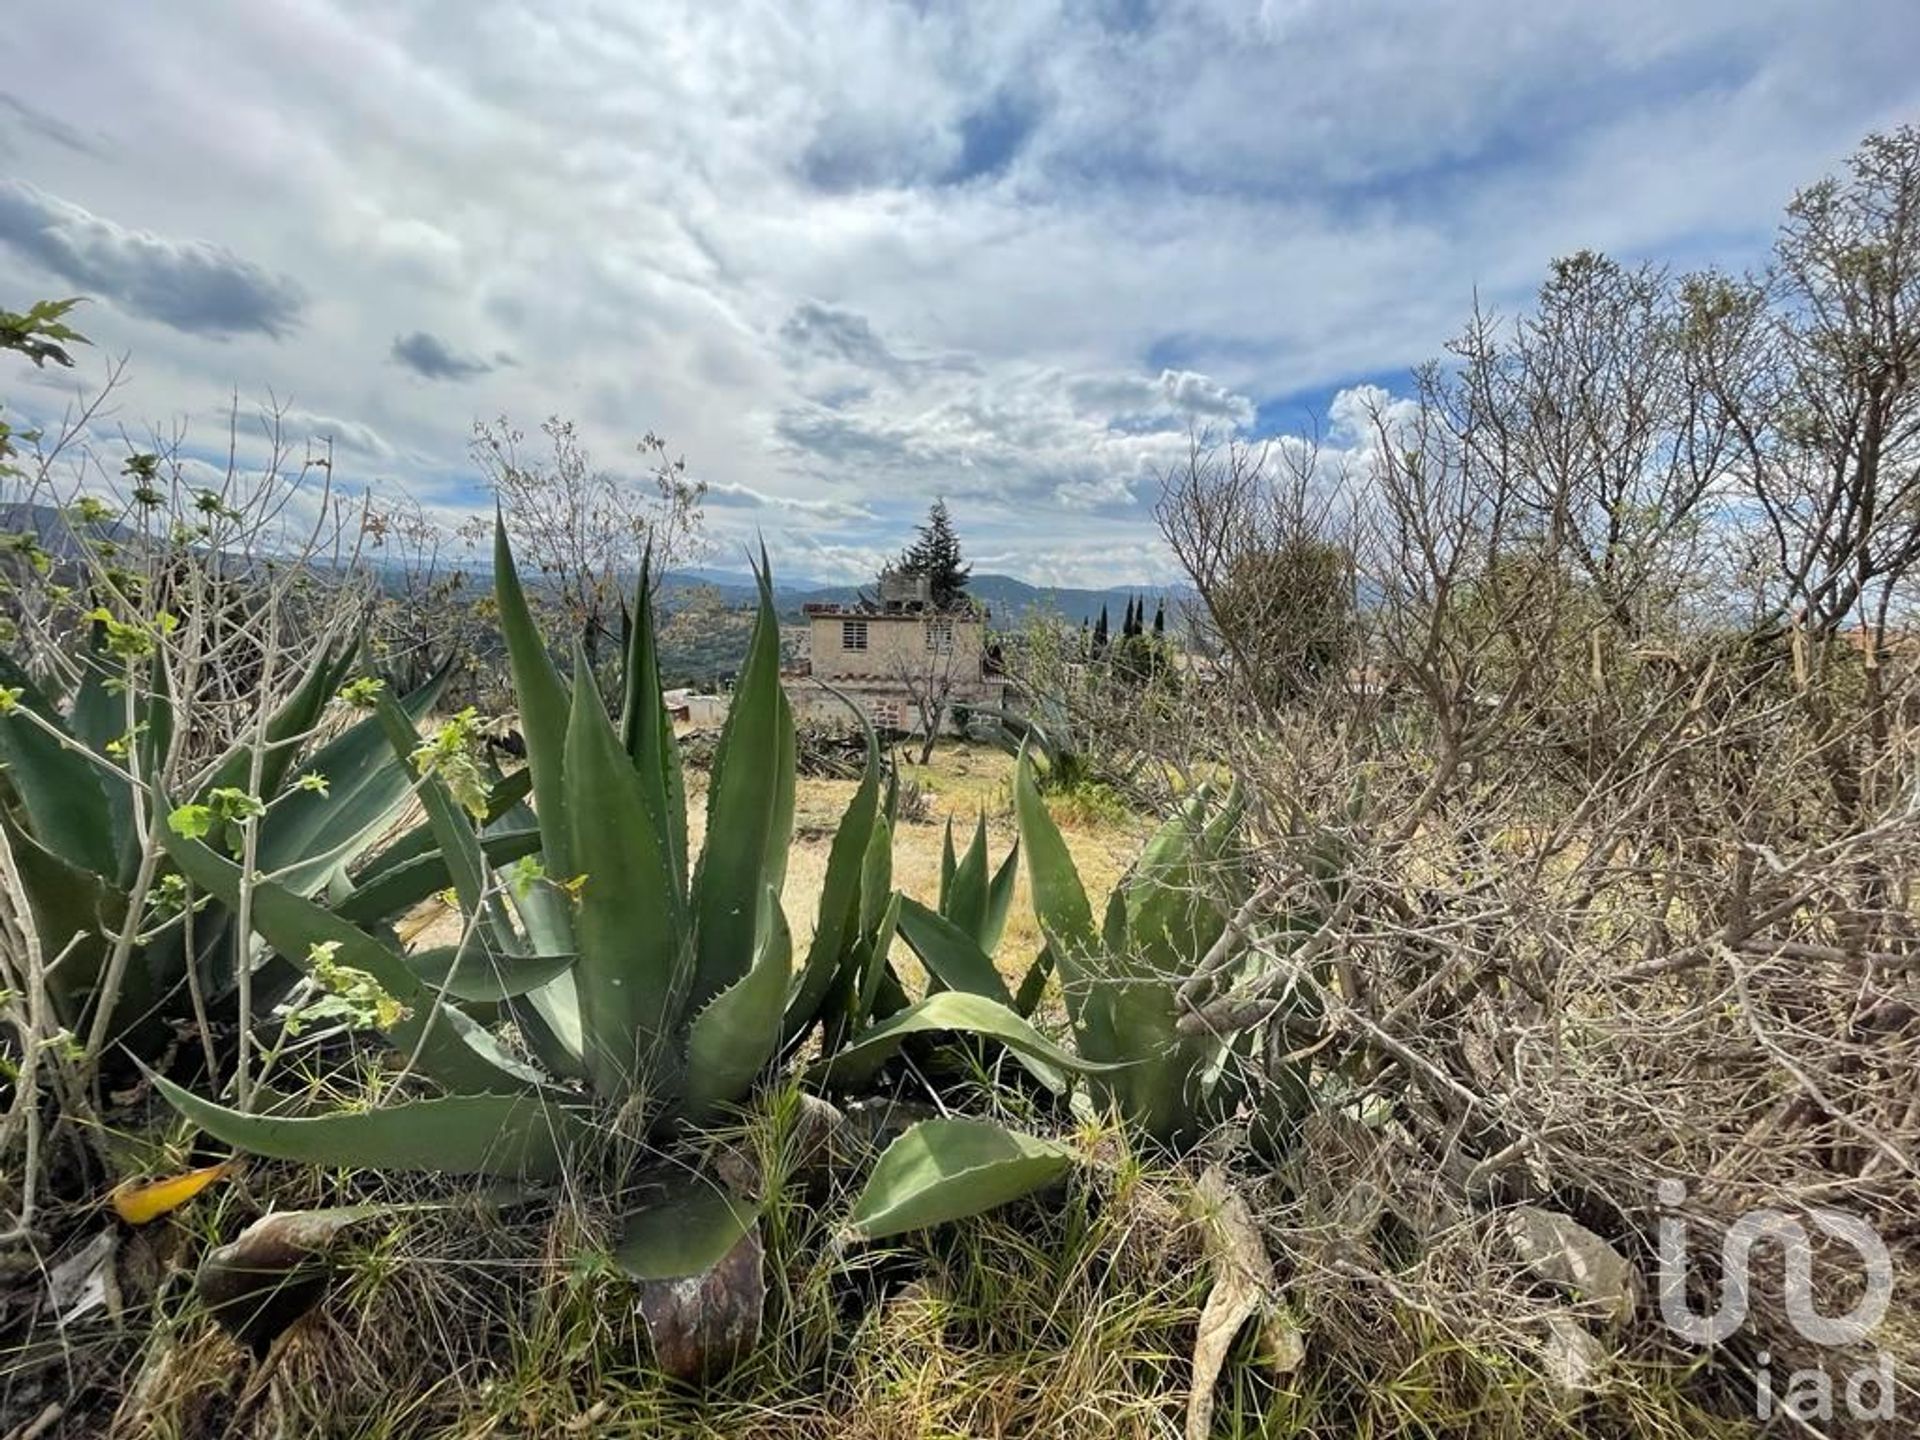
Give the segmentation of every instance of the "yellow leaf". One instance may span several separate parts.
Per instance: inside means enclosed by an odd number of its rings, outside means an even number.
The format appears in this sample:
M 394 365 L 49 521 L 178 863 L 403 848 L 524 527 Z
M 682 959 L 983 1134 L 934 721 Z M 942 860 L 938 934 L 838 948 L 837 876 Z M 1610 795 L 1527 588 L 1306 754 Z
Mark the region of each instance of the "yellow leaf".
M 236 1167 L 231 1160 L 164 1179 L 144 1182 L 128 1181 L 115 1188 L 110 1197 L 114 1209 L 121 1219 L 132 1225 L 144 1225 L 178 1208 Z

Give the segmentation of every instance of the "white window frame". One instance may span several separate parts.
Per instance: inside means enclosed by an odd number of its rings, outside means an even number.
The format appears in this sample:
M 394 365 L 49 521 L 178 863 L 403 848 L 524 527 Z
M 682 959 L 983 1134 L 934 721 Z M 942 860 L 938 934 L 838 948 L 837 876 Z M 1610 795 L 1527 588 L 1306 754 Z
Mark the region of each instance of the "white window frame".
M 955 649 L 955 622 L 949 617 L 927 619 L 924 635 L 925 648 L 930 652 L 949 655 Z
M 843 652 L 866 652 L 869 648 L 870 638 L 868 621 L 864 619 L 843 619 L 841 623 L 841 648 Z

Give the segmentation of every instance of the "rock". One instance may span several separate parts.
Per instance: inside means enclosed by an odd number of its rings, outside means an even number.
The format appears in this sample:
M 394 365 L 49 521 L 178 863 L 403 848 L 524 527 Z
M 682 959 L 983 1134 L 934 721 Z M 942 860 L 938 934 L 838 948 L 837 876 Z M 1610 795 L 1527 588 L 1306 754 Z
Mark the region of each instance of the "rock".
M 1599 1306 L 1605 1319 L 1616 1325 L 1630 1318 L 1637 1300 L 1638 1280 L 1632 1265 L 1603 1238 L 1566 1216 L 1537 1206 L 1519 1206 L 1507 1212 L 1504 1222 L 1506 1233 L 1518 1257 L 1534 1275 Z
M 1544 1351 L 1547 1377 L 1555 1386 L 1570 1395 L 1590 1394 L 1598 1388 L 1598 1381 L 1611 1359 L 1606 1348 L 1571 1316 L 1556 1314 L 1548 1318 L 1548 1336 Z

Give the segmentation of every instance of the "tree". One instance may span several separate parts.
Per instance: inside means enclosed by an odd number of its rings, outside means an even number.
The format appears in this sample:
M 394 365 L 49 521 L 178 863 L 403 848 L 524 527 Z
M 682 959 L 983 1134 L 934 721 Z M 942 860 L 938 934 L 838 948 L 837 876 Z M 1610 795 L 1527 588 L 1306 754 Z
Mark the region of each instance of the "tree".
M 926 523 L 919 527 L 917 538 L 901 556 L 895 568 L 902 574 L 928 579 L 931 603 L 936 610 L 956 609 L 968 602 L 967 589 L 971 567 L 963 562 L 961 546 L 944 499 L 936 499 L 930 509 Z
M 527 588 L 552 642 L 563 652 L 578 639 L 594 667 L 620 649 L 623 606 L 643 554 L 651 549 L 656 575 L 699 553 L 705 483 L 689 477 L 684 459 L 668 459 L 666 442 L 649 432 L 636 446 L 650 473 L 643 479 L 596 469 L 572 422 L 554 416 L 540 426 L 551 448 L 550 460 L 522 450 L 523 435 L 504 418 L 491 425 L 477 423 L 470 449 L 492 486 L 516 554 L 541 578 Z M 475 533 L 488 533 L 484 517 Z

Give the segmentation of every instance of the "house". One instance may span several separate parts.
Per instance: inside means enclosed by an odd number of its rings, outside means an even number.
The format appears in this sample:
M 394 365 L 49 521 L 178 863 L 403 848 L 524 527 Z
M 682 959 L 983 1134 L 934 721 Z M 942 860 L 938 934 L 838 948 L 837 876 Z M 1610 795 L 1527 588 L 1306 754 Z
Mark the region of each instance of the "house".
M 723 728 L 728 708 L 728 697 L 724 695 L 702 694 L 684 688 L 663 691 L 663 703 L 678 734 L 714 731 Z
M 963 733 L 968 714 L 1001 709 L 1005 687 L 997 647 L 988 637 L 988 609 L 976 603 L 940 610 L 930 602 L 925 578 L 882 572 L 877 598 L 862 597 L 854 604 L 807 604 L 807 657 L 782 672 L 797 721 L 834 727 L 853 723 L 846 701 L 855 702 L 878 729 L 905 734 L 923 733 L 924 714 L 938 708 L 944 733 Z

